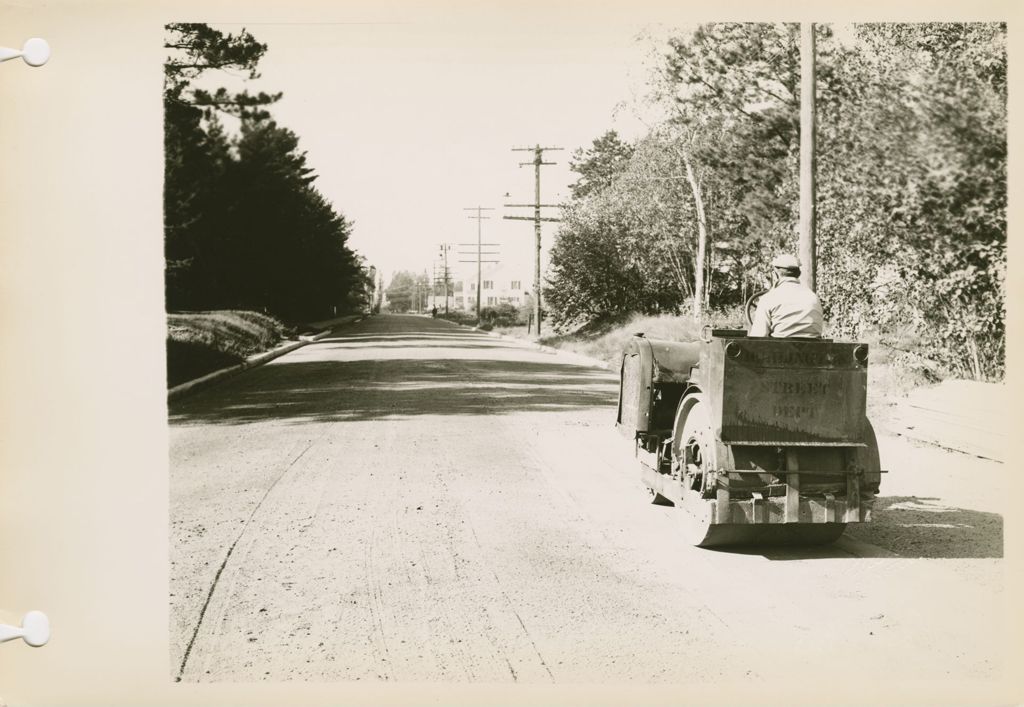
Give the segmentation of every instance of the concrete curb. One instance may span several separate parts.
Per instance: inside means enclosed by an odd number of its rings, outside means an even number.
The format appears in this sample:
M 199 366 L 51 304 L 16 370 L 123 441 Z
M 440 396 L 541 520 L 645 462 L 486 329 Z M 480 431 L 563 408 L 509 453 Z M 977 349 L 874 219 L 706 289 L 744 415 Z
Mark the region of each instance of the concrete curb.
M 301 335 L 298 337 L 299 341 L 307 343 L 321 340 L 331 333 L 331 329 L 325 329 L 325 330 L 313 335 Z
M 189 393 L 203 389 L 220 381 L 234 376 L 247 370 L 261 366 L 275 359 L 326 337 L 332 332 L 332 327 L 313 335 L 298 336 L 299 340 L 253 356 L 239 364 L 212 372 L 201 377 L 178 385 L 168 390 L 167 397 L 168 401 L 177 399 Z M 360 321 L 363 317 L 356 316 L 352 320 L 334 325 L 339 326 Z
M 346 315 L 316 322 L 307 322 L 306 325 L 314 330 L 323 329 L 317 336 L 329 331 L 335 327 L 350 323 L 356 322 L 371 316 L 366 314 L 357 314 L 353 315 Z

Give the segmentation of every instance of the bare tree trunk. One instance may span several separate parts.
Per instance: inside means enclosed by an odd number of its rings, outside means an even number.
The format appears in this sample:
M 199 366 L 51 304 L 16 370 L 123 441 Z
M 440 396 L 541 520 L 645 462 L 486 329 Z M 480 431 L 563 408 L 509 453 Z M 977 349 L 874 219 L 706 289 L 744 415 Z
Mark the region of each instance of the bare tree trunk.
M 689 155 L 684 151 L 682 155 L 685 164 L 687 177 L 690 185 L 694 200 L 698 229 L 698 236 L 697 251 L 695 261 L 695 280 L 693 304 L 693 316 L 695 321 L 700 322 L 702 317 L 702 306 L 705 295 L 705 266 L 707 246 L 707 231 L 703 200 L 700 182 L 696 177 Z
M 678 284 L 679 290 L 684 299 L 690 295 L 689 279 L 685 276 L 682 264 L 679 257 L 671 243 L 667 243 L 666 248 L 668 255 L 668 259 L 674 276 Z
M 734 258 L 735 266 L 740 275 L 741 302 L 745 305 L 748 295 L 748 284 L 746 276 L 746 272 L 743 262 L 738 258 Z
M 980 361 L 976 337 L 969 333 L 968 338 L 969 347 L 971 355 L 972 372 L 975 380 L 981 381 L 985 380 L 982 367 Z
M 704 311 L 710 311 L 710 293 L 712 286 L 713 271 L 712 264 L 712 251 L 709 247 L 706 252 L 705 279 L 704 302 Z

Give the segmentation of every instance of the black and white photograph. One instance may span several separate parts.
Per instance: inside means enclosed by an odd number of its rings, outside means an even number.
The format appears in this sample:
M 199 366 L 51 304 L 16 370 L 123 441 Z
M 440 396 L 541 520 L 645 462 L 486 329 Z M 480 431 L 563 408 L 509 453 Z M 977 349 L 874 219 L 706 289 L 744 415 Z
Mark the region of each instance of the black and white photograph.
M 642 3 L 328 3 L 95 4 L 1 3 L 0 92 L 10 119 L 0 125 L 5 337 L 0 375 L 5 431 L 0 509 L 0 705 L 147 704 L 751 704 L 991 705 L 1020 703 L 1019 525 L 1014 516 L 1017 409 L 1013 259 L 1008 258 L 1015 101 L 1010 65 L 1019 10 L 1006 3 L 957 4 L 924 15 L 876 3 L 858 9 Z

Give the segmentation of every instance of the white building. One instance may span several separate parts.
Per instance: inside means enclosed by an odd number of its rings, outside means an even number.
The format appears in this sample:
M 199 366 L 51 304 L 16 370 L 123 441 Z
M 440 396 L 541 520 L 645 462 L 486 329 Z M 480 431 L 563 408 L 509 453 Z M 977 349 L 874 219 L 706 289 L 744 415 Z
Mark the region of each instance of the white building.
M 520 269 L 506 266 L 499 263 L 483 267 L 481 274 L 481 307 L 492 307 L 502 304 L 509 304 L 519 307 L 526 303 L 528 294 L 532 288 L 532 277 L 529 281 Z M 477 285 L 476 274 L 474 271 L 471 276 L 463 278 L 461 291 L 455 295 L 456 307 L 467 311 L 475 312 L 477 296 Z

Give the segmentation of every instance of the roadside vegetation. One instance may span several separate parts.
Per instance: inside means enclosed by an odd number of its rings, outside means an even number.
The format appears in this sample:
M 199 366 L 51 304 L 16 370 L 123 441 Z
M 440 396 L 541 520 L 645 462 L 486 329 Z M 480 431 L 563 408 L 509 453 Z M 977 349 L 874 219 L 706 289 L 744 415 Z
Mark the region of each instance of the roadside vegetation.
M 866 24 L 840 28 L 817 25 L 818 189 L 817 197 L 818 289 L 832 333 L 841 338 L 877 341 L 889 359 L 915 376 L 1001 380 L 1005 368 L 1006 180 L 1006 27 L 1001 23 Z M 776 252 L 797 252 L 799 127 L 799 28 L 795 24 L 715 23 L 679 32 L 653 47 L 647 95 L 633 105 L 649 124 L 648 134 L 629 142 L 610 130 L 574 153 L 570 165 L 578 175 L 553 244 L 545 297 L 553 325 L 573 340 L 593 339 L 586 346 L 613 346 L 607 334 L 592 338 L 590 326 L 635 315 L 683 315 L 700 324 L 711 323 L 766 284 L 767 264 Z
M 189 381 L 216 370 L 241 363 L 249 356 L 272 348 L 290 333 L 281 321 L 273 317 L 249 311 L 214 311 L 170 314 L 167 319 L 167 352 L 168 388 Z
M 702 327 L 690 317 L 684 316 L 663 314 L 659 315 L 632 315 L 596 321 L 571 332 L 551 333 L 542 336 L 540 344 L 566 350 L 600 360 L 617 371 L 626 344 L 633 335 L 641 332 L 649 338 L 673 341 L 693 341 L 699 338 Z M 494 329 L 499 333 L 517 338 L 535 340 L 527 331 L 525 326 L 501 327 Z M 731 321 L 728 316 L 723 316 L 713 325 L 722 328 L 731 328 L 739 323 Z

